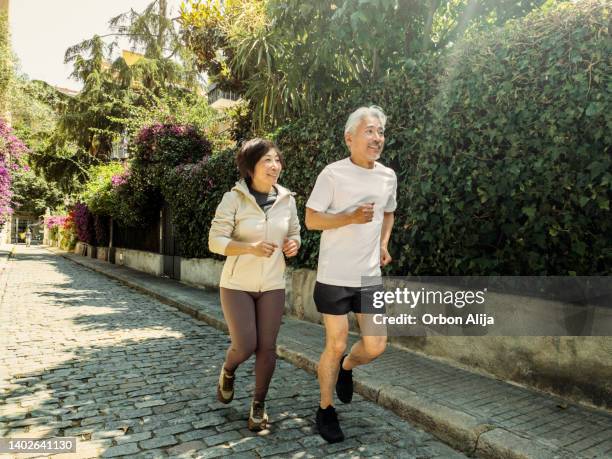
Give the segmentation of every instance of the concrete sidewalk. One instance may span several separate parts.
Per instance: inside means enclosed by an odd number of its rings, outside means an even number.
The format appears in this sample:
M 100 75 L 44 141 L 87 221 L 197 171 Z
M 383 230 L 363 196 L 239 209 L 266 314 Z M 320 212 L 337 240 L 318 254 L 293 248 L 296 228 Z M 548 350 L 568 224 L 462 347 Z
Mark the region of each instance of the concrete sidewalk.
M 421 426 L 455 448 L 480 457 L 509 458 L 599 458 L 612 457 L 612 416 L 609 412 L 591 409 L 534 391 L 489 378 L 430 359 L 417 354 L 390 346 L 383 356 L 371 364 L 354 371 L 356 391 L 365 397 Z M 53 252 L 152 296 L 219 329 L 226 330 L 216 291 L 194 288 L 173 280 L 156 277 L 120 266 L 76 255 L 53 248 L 48 248 Z M 278 355 L 299 367 L 314 373 L 324 341 L 324 330 L 320 325 L 285 317 L 278 341 Z

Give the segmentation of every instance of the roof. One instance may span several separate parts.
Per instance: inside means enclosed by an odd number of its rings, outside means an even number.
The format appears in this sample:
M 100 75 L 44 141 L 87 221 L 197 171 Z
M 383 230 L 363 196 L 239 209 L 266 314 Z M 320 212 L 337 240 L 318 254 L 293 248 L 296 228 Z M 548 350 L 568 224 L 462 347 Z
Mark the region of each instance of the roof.
M 210 104 L 210 108 L 211 107 L 218 110 L 222 110 L 233 107 L 239 104 L 241 99 L 237 100 L 233 100 L 222 98 L 218 98 L 214 103 Z
M 78 90 L 74 90 L 67 88 L 56 86 L 53 87 L 59 92 L 69 96 L 73 97 L 79 94 L 81 92 Z
M 126 50 L 122 50 L 122 56 L 124 60 L 128 66 L 132 66 L 140 60 L 146 57 L 142 54 L 131 51 Z

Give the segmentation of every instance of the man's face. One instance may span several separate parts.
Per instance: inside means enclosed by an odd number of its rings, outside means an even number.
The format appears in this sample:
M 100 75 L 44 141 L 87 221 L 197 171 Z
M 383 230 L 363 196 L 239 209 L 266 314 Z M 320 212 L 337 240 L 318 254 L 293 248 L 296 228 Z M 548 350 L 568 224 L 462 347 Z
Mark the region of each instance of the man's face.
M 372 162 L 379 159 L 384 146 L 384 130 L 378 117 L 368 116 L 363 118 L 357 126 L 354 133 L 348 132 L 345 136 L 345 140 L 352 156 L 354 156 L 365 161 Z

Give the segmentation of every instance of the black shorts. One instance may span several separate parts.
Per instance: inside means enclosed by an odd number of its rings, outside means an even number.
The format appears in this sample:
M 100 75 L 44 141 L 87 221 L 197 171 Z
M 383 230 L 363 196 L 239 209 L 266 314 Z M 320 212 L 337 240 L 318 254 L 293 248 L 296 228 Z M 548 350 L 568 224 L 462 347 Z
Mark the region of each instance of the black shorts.
M 374 302 L 374 293 L 378 291 L 383 291 L 383 285 L 360 287 L 349 287 L 324 284 L 317 281 L 314 289 L 313 298 L 318 311 L 323 314 L 340 315 L 344 315 L 352 311 L 356 313 L 370 314 L 385 313 L 385 306 L 377 308 L 373 306 Z

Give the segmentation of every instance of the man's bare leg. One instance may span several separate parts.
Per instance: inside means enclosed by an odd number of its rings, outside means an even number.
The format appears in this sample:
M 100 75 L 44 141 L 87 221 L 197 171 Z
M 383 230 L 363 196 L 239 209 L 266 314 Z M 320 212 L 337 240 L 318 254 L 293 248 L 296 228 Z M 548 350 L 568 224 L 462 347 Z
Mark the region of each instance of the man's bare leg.
M 387 342 L 387 336 L 363 336 L 352 346 L 348 355 L 343 362 L 343 370 L 351 370 L 357 366 L 367 364 L 382 354 L 385 350 Z M 365 320 L 372 320 L 364 314 L 356 314 L 357 319 L 361 330 L 366 329 L 363 324 Z M 347 324 L 347 335 L 348 333 L 348 322 Z
M 338 315 L 322 314 L 326 333 L 326 338 L 324 351 L 321 355 L 318 367 L 318 376 L 321 396 L 320 403 L 320 407 L 324 409 L 333 404 L 333 394 L 339 369 L 339 362 L 346 349 L 348 337 L 348 332 L 349 328 L 347 315 Z

